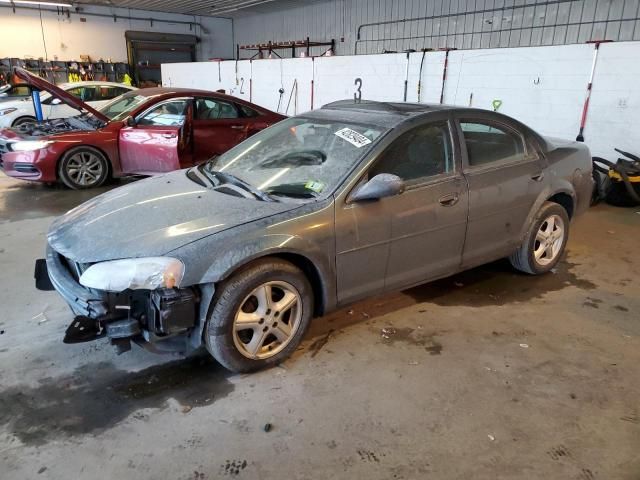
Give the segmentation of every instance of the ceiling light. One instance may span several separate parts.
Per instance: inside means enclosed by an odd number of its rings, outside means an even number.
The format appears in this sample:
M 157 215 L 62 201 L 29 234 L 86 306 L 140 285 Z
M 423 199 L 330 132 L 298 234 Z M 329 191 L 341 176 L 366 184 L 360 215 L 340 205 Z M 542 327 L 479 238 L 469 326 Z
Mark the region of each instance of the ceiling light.
M 48 6 L 55 7 L 72 8 L 72 5 L 69 3 L 62 3 L 50 2 L 31 0 L 0 0 L 0 3 L 6 3 L 19 5 L 26 4 L 31 5 Z

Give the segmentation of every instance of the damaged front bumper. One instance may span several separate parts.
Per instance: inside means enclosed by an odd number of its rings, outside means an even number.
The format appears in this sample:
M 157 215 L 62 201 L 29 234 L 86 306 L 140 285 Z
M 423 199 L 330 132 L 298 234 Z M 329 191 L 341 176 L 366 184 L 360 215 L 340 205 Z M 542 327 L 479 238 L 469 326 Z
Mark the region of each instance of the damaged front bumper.
M 116 293 L 87 288 L 80 284 L 78 279 L 88 265 L 78 264 L 66 258 L 48 246 L 46 256 L 46 263 L 41 260 L 36 262 L 36 288 L 48 290 L 55 289 L 69 305 L 75 317 L 66 332 L 64 343 L 78 343 L 108 337 L 120 353 L 130 349 L 132 341 L 152 351 L 159 352 L 187 352 L 200 346 L 202 326 L 200 310 L 201 293 L 197 287 L 179 288 L 164 288 L 153 290 L 127 290 Z M 48 279 L 52 288 L 47 288 Z

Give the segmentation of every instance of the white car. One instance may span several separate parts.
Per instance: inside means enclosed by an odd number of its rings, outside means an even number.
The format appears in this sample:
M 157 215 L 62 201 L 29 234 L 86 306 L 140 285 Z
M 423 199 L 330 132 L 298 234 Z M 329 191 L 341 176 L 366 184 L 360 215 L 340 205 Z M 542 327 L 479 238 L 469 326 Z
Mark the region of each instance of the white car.
M 61 84 L 57 86 L 96 109 L 100 108 L 114 98 L 136 88 L 131 86 L 112 82 L 86 81 Z M 21 124 L 35 121 L 36 117 L 31 97 L 12 100 L 7 100 L 0 103 L 0 128 L 14 127 Z M 45 119 L 67 118 L 78 114 L 78 111 L 46 92 L 40 92 L 43 117 Z

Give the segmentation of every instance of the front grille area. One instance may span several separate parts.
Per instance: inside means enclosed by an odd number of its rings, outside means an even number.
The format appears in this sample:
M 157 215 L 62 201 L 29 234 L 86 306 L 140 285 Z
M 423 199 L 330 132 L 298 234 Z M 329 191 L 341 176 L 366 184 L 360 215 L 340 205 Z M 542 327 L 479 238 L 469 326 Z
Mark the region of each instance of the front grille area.
M 36 168 L 33 164 L 27 163 L 18 162 L 13 164 L 13 169 L 18 172 L 23 173 L 36 175 L 40 173 L 37 167 Z
M 0 141 L 0 168 L 3 168 L 3 162 L 2 158 L 3 154 L 4 153 L 8 152 L 8 147 L 6 146 L 6 142 Z
M 74 261 L 59 254 L 58 254 L 63 264 L 74 279 L 78 282 L 80 277 L 91 265 L 90 263 L 79 263 Z

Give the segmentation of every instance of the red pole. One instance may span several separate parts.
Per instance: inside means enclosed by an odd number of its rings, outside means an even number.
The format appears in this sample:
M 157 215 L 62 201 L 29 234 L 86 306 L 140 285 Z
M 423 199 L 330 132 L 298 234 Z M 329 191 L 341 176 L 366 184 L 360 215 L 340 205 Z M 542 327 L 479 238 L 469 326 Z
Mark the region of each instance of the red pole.
M 586 123 L 587 116 L 592 89 L 594 76 L 600 44 L 604 42 L 610 42 L 610 40 L 603 40 L 605 41 L 600 41 L 586 42 L 589 43 L 594 43 L 595 47 L 592 65 L 589 80 L 587 87 L 587 91 L 586 96 L 584 103 L 581 117 L 579 133 L 576 138 L 576 141 L 584 142 L 584 135 L 583 135 Z

